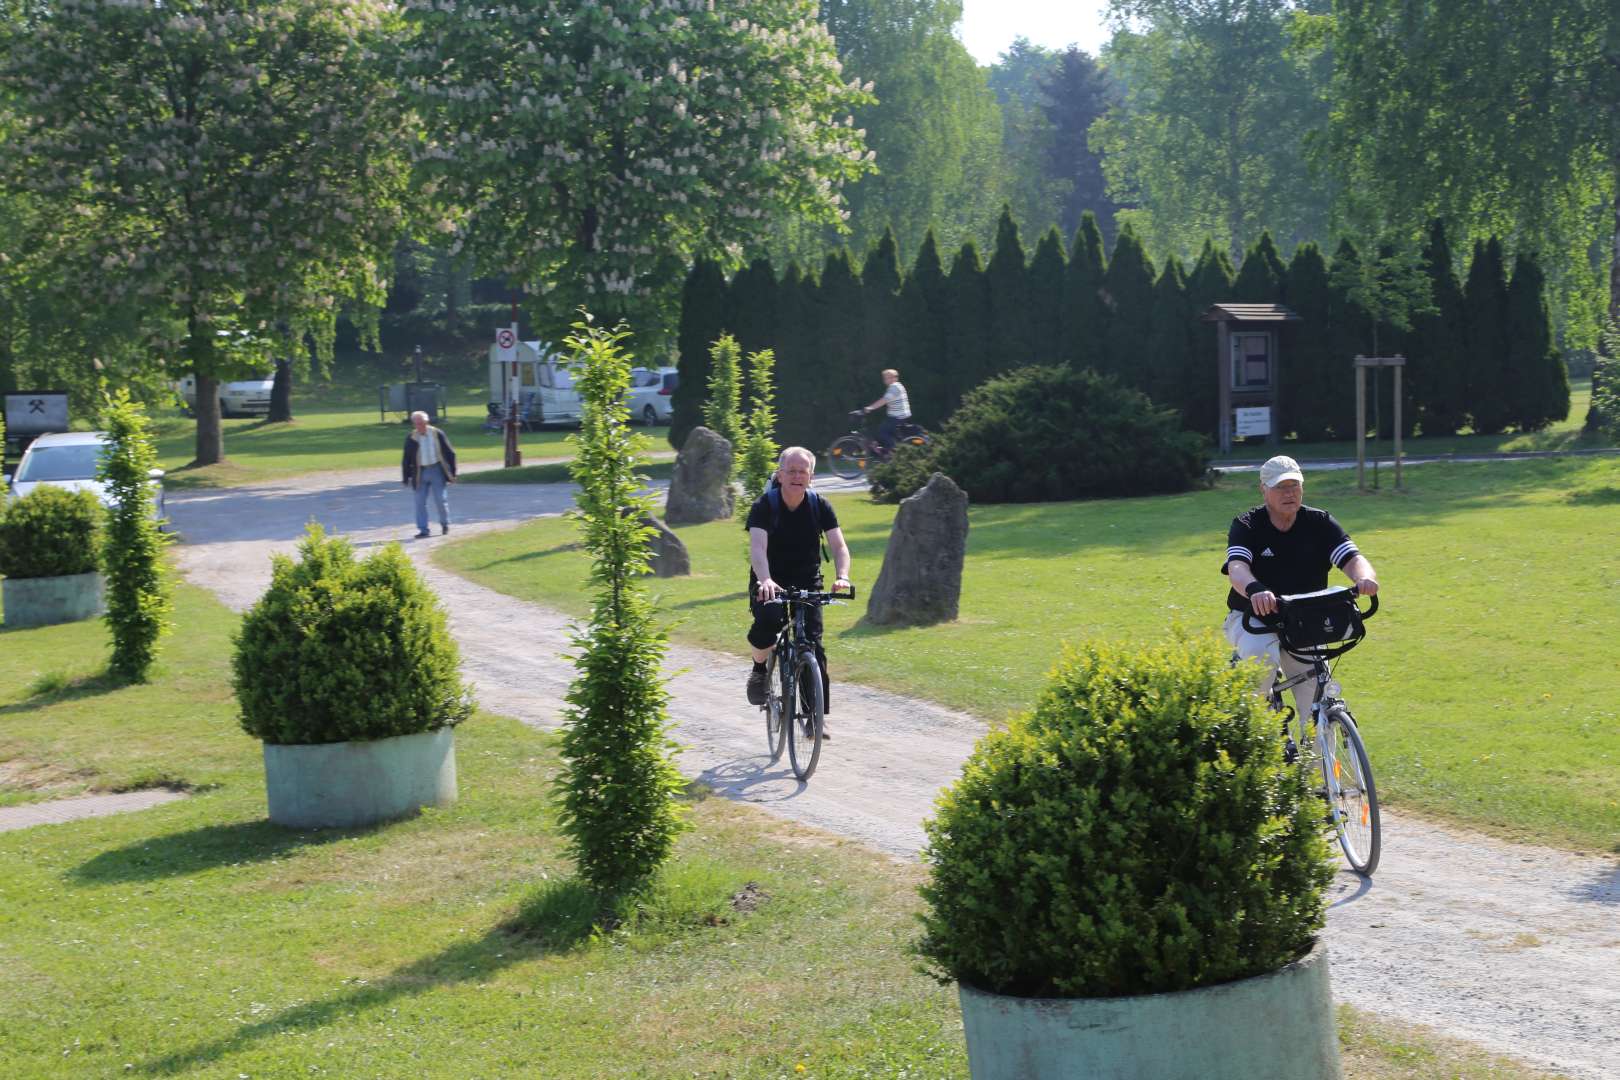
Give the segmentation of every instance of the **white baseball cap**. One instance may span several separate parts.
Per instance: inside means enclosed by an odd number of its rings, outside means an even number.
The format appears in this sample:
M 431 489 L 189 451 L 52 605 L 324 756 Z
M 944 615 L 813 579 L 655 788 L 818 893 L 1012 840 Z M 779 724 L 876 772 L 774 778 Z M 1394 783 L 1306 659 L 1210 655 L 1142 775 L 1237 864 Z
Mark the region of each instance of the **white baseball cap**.
M 1271 457 L 1262 466 L 1260 472 L 1262 485 L 1268 489 L 1288 480 L 1296 480 L 1303 483 L 1303 475 L 1299 465 L 1293 458 L 1282 455 Z

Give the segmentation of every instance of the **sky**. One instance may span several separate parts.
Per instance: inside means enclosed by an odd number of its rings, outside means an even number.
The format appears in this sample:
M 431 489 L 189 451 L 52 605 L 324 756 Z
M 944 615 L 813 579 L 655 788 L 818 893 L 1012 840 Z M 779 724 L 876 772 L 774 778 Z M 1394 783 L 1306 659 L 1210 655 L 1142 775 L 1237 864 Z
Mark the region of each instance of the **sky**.
M 968 50 L 981 65 L 993 64 L 1016 36 L 1023 35 L 1037 45 L 1060 49 L 1073 43 L 1094 56 L 1109 36 L 1102 24 L 1108 0 L 962 0 L 963 14 L 960 35 Z

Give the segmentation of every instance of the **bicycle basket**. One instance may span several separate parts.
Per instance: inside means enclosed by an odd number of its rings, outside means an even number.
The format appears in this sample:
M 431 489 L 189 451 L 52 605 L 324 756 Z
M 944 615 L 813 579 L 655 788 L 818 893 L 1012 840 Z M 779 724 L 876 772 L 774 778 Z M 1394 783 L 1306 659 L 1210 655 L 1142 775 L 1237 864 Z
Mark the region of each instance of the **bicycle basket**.
M 1365 635 L 1363 616 L 1357 605 L 1355 592 L 1339 588 L 1330 588 L 1316 592 L 1291 596 L 1281 610 L 1280 643 L 1289 652 L 1333 656 L 1353 648 Z

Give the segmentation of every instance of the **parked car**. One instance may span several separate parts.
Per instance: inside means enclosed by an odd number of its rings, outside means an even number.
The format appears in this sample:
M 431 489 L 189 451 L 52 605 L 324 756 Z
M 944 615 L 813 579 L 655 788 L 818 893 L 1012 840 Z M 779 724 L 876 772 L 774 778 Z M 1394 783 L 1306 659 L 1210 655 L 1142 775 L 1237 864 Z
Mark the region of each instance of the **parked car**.
M 68 432 L 42 435 L 32 441 L 22 455 L 10 487 L 12 496 L 22 497 L 41 485 L 57 486 L 72 491 L 91 490 L 104 506 L 111 506 L 110 497 L 105 484 L 95 477 L 108 440 L 104 432 Z M 153 498 L 154 516 L 161 520 L 164 516 L 163 469 L 151 469 L 150 476 L 156 482 Z
M 269 415 L 273 382 L 273 374 L 261 378 L 230 381 L 219 384 L 219 400 L 221 416 L 226 418 L 237 417 L 263 417 Z M 195 412 L 196 406 L 195 376 L 189 375 L 173 385 L 190 411 Z
M 650 426 L 660 423 L 667 423 L 671 420 L 673 394 L 680 381 L 676 367 L 661 367 L 653 369 L 638 367 L 631 370 L 631 387 L 626 398 L 631 418 Z

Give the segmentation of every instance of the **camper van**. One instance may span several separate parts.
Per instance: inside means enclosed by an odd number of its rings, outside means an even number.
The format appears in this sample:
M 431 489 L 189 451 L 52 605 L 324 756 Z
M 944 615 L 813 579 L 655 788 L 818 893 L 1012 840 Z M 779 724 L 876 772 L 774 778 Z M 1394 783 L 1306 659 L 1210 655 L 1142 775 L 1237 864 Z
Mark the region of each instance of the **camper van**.
M 512 405 L 516 402 L 518 418 L 525 428 L 553 425 L 578 424 L 581 416 L 581 401 L 570 372 L 555 349 L 540 341 L 516 342 L 515 359 L 501 360 L 499 346 L 491 345 L 489 357 L 489 413 L 491 421 L 504 421 L 508 416 Z

